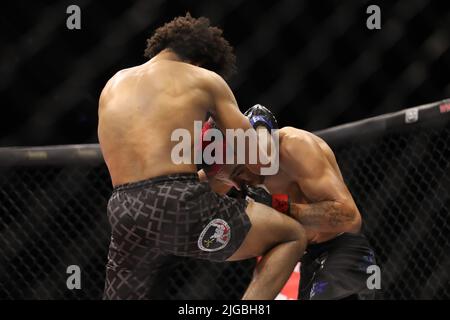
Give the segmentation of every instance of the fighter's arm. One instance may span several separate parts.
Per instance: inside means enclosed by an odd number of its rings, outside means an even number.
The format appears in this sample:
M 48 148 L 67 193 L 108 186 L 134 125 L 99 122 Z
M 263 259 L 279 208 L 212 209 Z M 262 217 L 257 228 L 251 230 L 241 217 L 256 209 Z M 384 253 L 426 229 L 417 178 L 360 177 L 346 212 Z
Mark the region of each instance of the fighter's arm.
M 208 75 L 208 87 L 211 98 L 210 112 L 213 116 L 215 121 L 219 128 L 224 129 L 238 129 L 240 128 L 246 130 L 252 128 L 248 119 L 240 111 L 236 100 L 232 91 L 224 79 L 215 73 L 211 72 Z
M 206 174 L 203 169 L 202 169 L 198 171 L 199 180 L 202 182 L 208 182 L 212 190 L 216 193 L 223 195 L 227 194 L 233 187 L 236 187 L 236 185 L 233 181 L 228 178 L 229 175 L 227 175 L 221 170 L 215 175 L 208 178 Z M 224 165 L 225 168 L 229 165 Z
M 239 108 L 233 93 L 226 82 L 218 75 L 212 72 L 208 76 L 208 89 L 212 98 L 210 111 L 217 125 L 221 130 L 230 129 L 242 129 L 245 131 L 249 129 L 254 131 L 253 142 L 249 142 L 246 138 L 246 152 L 247 156 L 250 148 L 249 143 L 257 143 L 260 148 L 256 132 L 251 125 L 247 117 L 242 114 Z M 247 167 L 253 172 L 259 174 L 261 166 L 268 166 L 266 159 L 264 159 L 265 165 L 259 161 L 263 160 L 258 157 L 258 163 L 254 164 L 247 164 Z M 264 146 L 262 150 L 268 150 Z M 258 154 L 265 154 L 265 152 L 261 152 Z M 248 156 L 245 157 L 249 160 Z
M 348 231 L 357 223 L 360 218 L 359 213 L 350 193 L 341 177 L 339 172 L 336 172 L 328 161 L 320 146 L 310 137 L 294 136 L 288 138 L 281 145 L 282 168 L 295 177 L 299 187 L 310 203 L 306 204 L 296 203 L 291 203 L 290 210 L 290 214 L 307 228 L 322 232 L 344 232 Z

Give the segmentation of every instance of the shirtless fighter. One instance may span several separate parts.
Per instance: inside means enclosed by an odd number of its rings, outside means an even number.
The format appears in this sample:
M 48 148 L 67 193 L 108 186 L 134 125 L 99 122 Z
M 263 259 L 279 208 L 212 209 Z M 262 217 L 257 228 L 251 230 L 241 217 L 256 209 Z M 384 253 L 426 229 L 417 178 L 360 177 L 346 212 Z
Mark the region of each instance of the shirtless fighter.
M 306 229 L 308 241 L 307 253 L 301 258 L 301 276 L 299 299 L 374 299 L 374 290 L 367 289 L 367 267 L 375 263 L 374 253 L 361 231 L 362 218 L 359 211 L 344 181 L 333 152 L 326 142 L 312 133 L 291 127 L 284 127 L 278 130 L 279 135 L 280 169 L 278 174 L 270 176 L 258 176 L 242 165 L 229 166 L 209 181 L 217 192 L 226 192 L 233 185 L 241 189 L 240 196 L 248 196 L 256 201 L 273 207 L 300 222 Z M 277 121 L 268 109 L 260 105 L 256 105 L 245 112 L 255 128 L 277 129 Z M 253 187 L 260 185 L 266 187 Z
M 228 77 L 235 68 L 232 49 L 218 28 L 210 26 L 206 18 L 193 19 L 189 14 L 184 17 L 179 17 L 157 29 L 149 41 L 145 54 L 151 59 L 144 64 L 120 71 L 109 80 L 100 96 L 98 133 L 101 149 L 111 177 L 114 189 L 108 203 L 107 212 L 112 231 L 106 270 L 105 299 L 156 299 L 160 297 L 152 290 L 159 282 L 167 280 L 157 275 L 165 268 L 166 258 L 173 256 L 185 256 L 216 261 L 234 261 L 264 255 L 255 272 L 255 276 L 244 295 L 243 299 L 273 299 L 284 285 L 306 246 L 305 230 L 297 221 L 265 205 L 219 195 L 213 192 L 208 183 L 199 181 L 196 163 L 175 164 L 171 158 L 171 152 L 176 143 L 170 138 L 175 129 L 186 128 L 194 137 L 194 121 L 203 121 L 208 113 L 213 116 L 221 130 L 228 128 L 235 129 L 254 130 L 245 116 L 240 112 L 232 92 L 222 77 Z M 254 172 L 259 172 L 261 163 L 247 166 Z

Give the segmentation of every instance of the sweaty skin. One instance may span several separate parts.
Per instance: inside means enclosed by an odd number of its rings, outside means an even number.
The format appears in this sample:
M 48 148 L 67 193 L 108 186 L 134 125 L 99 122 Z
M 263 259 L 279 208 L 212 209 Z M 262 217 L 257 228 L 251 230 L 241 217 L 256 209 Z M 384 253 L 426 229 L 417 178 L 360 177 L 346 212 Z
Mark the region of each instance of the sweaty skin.
M 193 161 L 189 164 L 175 164 L 171 159 L 171 150 L 179 141 L 172 142 L 170 138 L 173 131 L 178 128 L 187 128 L 194 137 L 194 120 L 203 121 L 207 112 L 213 114 L 217 123 L 220 128 L 236 128 L 249 129 L 250 125 L 246 117 L 241 114 L 231 90 L 222 78 L 213 72 L 182 61 L 171 50 L 164 50 L 148 62 L 142 65 L 120 71 L 111 78 L 103 90 L 99 102 L 99 117 L 98 136 L 102 152 L 110 173 L 113 185 L 128 183 L 163 175 L 184 172 L 196 172 L 197 168 Z
M 309 132 L 291 127 L 284 127 L 279 130 L 280 146 L 280 171 L 275 175 L 262 177 L 252 173 L 242 166 L 223 169 L 230 173 L 229 179 L 223 179 L 224 174 L 218 177 L 222 183 L 231 186 L 230 179 L 237 185 L 245 183 L 252 185 L 263 184 L 271 194 L 288 194 L 291 200 L 290 215 L 302 224 L 306 230 L 309 243 L 320 243 L 331 239 L 343 232 L 358 233 L 361 227 L 361 215 L 344 181 L 332 150 L 322 139 Z

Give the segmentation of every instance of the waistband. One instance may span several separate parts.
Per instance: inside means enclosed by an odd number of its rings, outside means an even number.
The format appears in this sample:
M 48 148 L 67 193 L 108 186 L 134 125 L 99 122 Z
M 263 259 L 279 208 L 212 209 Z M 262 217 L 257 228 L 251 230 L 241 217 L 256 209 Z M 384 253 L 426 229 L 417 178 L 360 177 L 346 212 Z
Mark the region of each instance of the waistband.
M 313 244 L 309 244 L 306 249 L 309 253 L 314 254 L 313 255 L 324 251 L 329 249 L 334 246 L 338 246 L 342 244 L 348 244 L 353 242 L 364 243 L 368 243 L 367 239 L 363 233 L 352 233 L 344 232 L 333 238 L 329 240 L 319 243 Z
M 177 174 L 172 174 L 159 176 L 150 178 L 143 180 L 117 185 L 113 187 L 113 192 L 143 187 L 151 185 L 156 184 L 162 183 L 170 181 L 176 182 L 183 181 L 195 181 L 199 182 L 199 178 L 197 173 L 175 173 Z

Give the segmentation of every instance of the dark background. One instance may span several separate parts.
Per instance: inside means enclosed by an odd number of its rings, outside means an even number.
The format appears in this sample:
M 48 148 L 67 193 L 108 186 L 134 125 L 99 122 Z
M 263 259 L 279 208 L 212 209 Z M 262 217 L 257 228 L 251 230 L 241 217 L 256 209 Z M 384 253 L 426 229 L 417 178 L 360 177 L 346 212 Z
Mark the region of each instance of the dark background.
M 109 78 L 119 70 L 145 62 L 143 54 L 147 39 L 155 28 L 188 10 L 195 16 L 206 15 L 214 24 L 224 28 L 225 36 L 236 49 L 240 73 L 229 82 L 243 111 L 258 102 L 274 110 L 281 124 L 316 130 L 450 97 L 449 73 L 450 61 L 450 2 L 426 0 L 376 1 L 301 1 L 293 0 L 267 1 L 172 1 L 152 0 L 120 1 L 16 1 L 0 6 L 0 146 L 43 145 L 96 142 L 97 102 L 101 89 Z M 366 234 L 382 269 L 382 299 L 448 299 L 450 295 L 449 221 L 450 193 L 450 114 L 438 111 L 445 103 L 434 105 L 434 118 L 421 114 L 417 124 L 405 124 L 404 113 L 387 121 L 378 120 L 376 126 L 366 125 L 347 134 L 335 131 L 325 139 L 332 146 L 347 184 L 364 217 Z M 49 152 L 0 148 L 0 299 L 100 299 L 103 293 L 105 264 L 110 234 L 105 209 L 111 190 L 111 183 L 100 153 L 81 152 L 94 150 L 86 147 L 40 148 Z M 252 261 L 219 264 L 197 261 L 181 261 L 169 276 L 161 276 L 169 299 L 237 299 L 248 285 L 253 269 Z M 82 290 L 67 290 L 65 269 L 72 263 L 82 268 Z M 66 29 L 66 8 L 71 4 L 80 5 L 82 12 L 82 30 Z M 371 31 L 366 28 L 366 7 L 374 3 L 381 7 L 382 29 Z M 363 140 L 360 134 L 371 130 L 379 133 Z
M 65 144 L 96 142 L 97 102 L 101 89 L 109 78 L 118 70 L 146 62 L 143 53 L 147 39 L 155 28 L 177 16 L 190 11 L 192 15 L 210 17 L 212 24 L 223 28 L 225 36 L 234 47 L 237 55 L 239 72 L 230 82 L 242 111 L 256 103 L 267 105 L 275 111 L 281 125 L 291 125 L 309 130 L 316 130 L 359 119 L 450 97 L 449 73 L 450 61 L 450 2 L 425 0 L 379 1 L 300 1 L 294 0 L 272 1 L 165 1 L 157 0 L 117 1 L 23 1 L 17 0 L 3 6 L 0 15 L 0 92 L 2 111 L 0 118 L 0 146 Z M 381 7 L 382 30 L 368 30 L 366 26 L 366 7 L 375 3 Z M 74 3 L 81 7 L 81 30 L 67 30 L 66 25 L 66 7 Z

